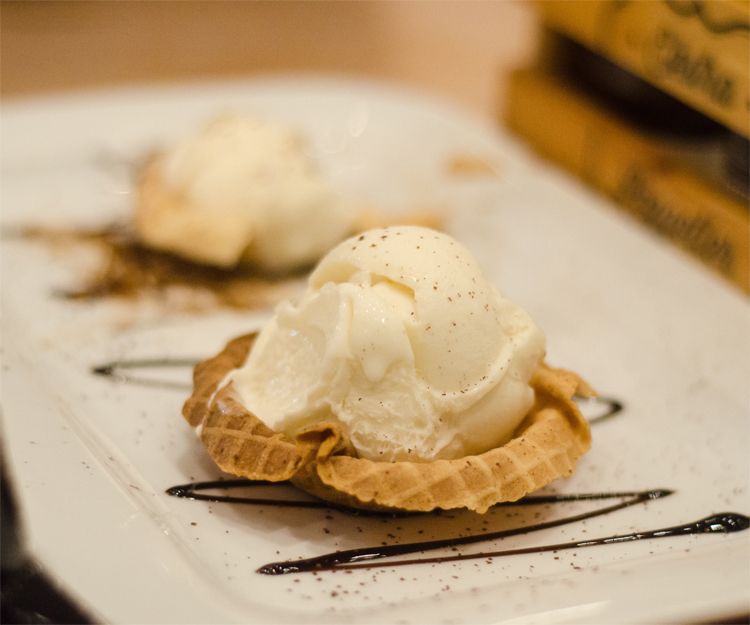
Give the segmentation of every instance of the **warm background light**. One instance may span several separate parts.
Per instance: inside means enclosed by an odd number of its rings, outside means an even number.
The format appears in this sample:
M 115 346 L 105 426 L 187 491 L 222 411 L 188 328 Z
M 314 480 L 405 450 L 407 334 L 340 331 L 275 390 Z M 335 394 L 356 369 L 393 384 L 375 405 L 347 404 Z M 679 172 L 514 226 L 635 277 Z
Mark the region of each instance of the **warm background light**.
M 112 86 L 130 83 L 192 80 L 296 72 L 341 74 L 388 80 L 417 87 L 448 98 L 475 111 L 494 115 L 504 74 L 525 59 L 534 46 L 534 19 L 529 5 L 516 2 L 125 2 L 2 2 L 2 93 L 4 97 L 65 89 Z

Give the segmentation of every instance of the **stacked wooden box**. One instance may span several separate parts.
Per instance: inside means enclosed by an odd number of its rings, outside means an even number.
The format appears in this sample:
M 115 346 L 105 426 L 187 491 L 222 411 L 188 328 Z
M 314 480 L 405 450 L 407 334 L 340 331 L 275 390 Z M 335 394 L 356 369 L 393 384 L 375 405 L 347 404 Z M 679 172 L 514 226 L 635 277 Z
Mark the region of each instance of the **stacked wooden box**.
M 505 116 L 507 124 L 540 152 L 615 199 L 619 206 L 745 291 L 750 293 L 750 221 L 748 209 L 748 140 L 750 125 L 750 2 L 737 0 L 708 2 L 677 0 L 591 0 L 563 2 L 552 0 L 537 2 L 544 30 L 539 57 L 533 66 L 516 71 L 511 78 Z

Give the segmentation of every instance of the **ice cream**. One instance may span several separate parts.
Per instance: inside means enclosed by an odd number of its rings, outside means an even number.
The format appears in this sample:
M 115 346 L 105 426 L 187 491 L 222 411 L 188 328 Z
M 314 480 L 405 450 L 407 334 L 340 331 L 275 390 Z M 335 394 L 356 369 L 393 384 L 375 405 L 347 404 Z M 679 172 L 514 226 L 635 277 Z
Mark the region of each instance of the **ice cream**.
M 466 249 L 448 235 L 425 228 L 408 226 L 372 230 L 343 242 L 325 256 L 310 277 L 307 290 L 298 301 L 281 304 L 268 324 L 263 328 L 244 365 L 228 375 L 243 405 L 273 430 L 292 436 L 311 423 L 334 420 L 340 422 L 360 457 L 383 461 L 451 459 L 484 452 L 506 442 L 533 404 L 534 394 L 528 382 L 545 354 L 544 336 L 527 313 L 503 297 L 482 275 L 479 266 Z
M 142 177 L 136 212 L 136 226 L 139 237 L 149 246 L 169 251 L 201 263 L 226 267 L 248 262 L 273 271 L 283 271 L 314 262 L 351 232 L 354 216 L 351 207 L 318 172 L 303 139 L 288 128 L 249 116 L 229 115 L 216 120 L 196 135 L 186 139 L 151 163 Z

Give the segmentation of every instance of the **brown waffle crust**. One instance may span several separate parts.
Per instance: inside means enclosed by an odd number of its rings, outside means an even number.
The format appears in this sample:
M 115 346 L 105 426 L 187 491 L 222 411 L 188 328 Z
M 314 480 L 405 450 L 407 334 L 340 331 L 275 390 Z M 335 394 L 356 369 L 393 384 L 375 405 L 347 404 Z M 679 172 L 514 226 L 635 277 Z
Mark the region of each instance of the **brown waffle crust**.
M 242 405 L 231 383 L 221 386 L 228 373 L 245 362 L 256 335 L 250 334 L 233 339 L 220 354 L 199 364 L 194 370 L 194 392 L 184 405 L 183 414 L 192 427 L 200 427 L 200 438 L 214 462 L 225 472 L 253 480 L 290 481 L 310 494 L 338 505 L 373 510 L 426 511 L 437 509 L 467 508 L 481 514 L 496 503 L 517 500 L 557 479 L 571 474 L 579 458 L 589 449 L 591 440 L 589 427 L 573 399 L 575 395 L 593 396 L 591 388 L 574 373 L 542 364 L 531 380 L 536 399 L 533 407 L 507 443 L 484 453 L 452 460 L 379 462 L 358 457 L 341 425 L 334 421 L 319 423 L 305 429 L 292 438 L 272 430 Z

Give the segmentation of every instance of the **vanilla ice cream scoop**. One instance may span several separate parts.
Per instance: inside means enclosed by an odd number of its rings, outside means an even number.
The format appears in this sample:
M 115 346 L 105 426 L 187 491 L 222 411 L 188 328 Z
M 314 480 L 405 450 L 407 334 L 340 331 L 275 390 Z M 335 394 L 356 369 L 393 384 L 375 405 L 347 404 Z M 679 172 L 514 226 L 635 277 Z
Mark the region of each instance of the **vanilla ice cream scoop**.
M 159 157 L 147 168 L 140 185 L 136 216 L 136 228 L 139 236 L 147 245 L 172 252 L 201 263 L 226 267 L 249 263 L 269 270 L 283 271 L 314 262 L 351 232 L 355 216 L 351 206 L 336 193 L 316 168 L 307 146 L 300 136 L 288 128 L 249 116 L 227 115 L 216 120 L 194 136 L 187 138 Z
M 545 337 L 526 312 L 503 297 L 482 275 L 476 262 L 465 248 L 446 234 L 420 227 L 394 227 L 372 230 L 344 241 L 327 254 L 311 275 L 306 293 L 295 303 L 283 303 L 259 335 L 244 366 L 229 374 L 244 406 L 274 430 L 292 436 L 309 424 L 332 420 L 340 422 L 360 456 L 368 459 L 427 461 L 481 453 L 506 442 L 533 404 L 534 394 L 528 383 L 545 354 Z

